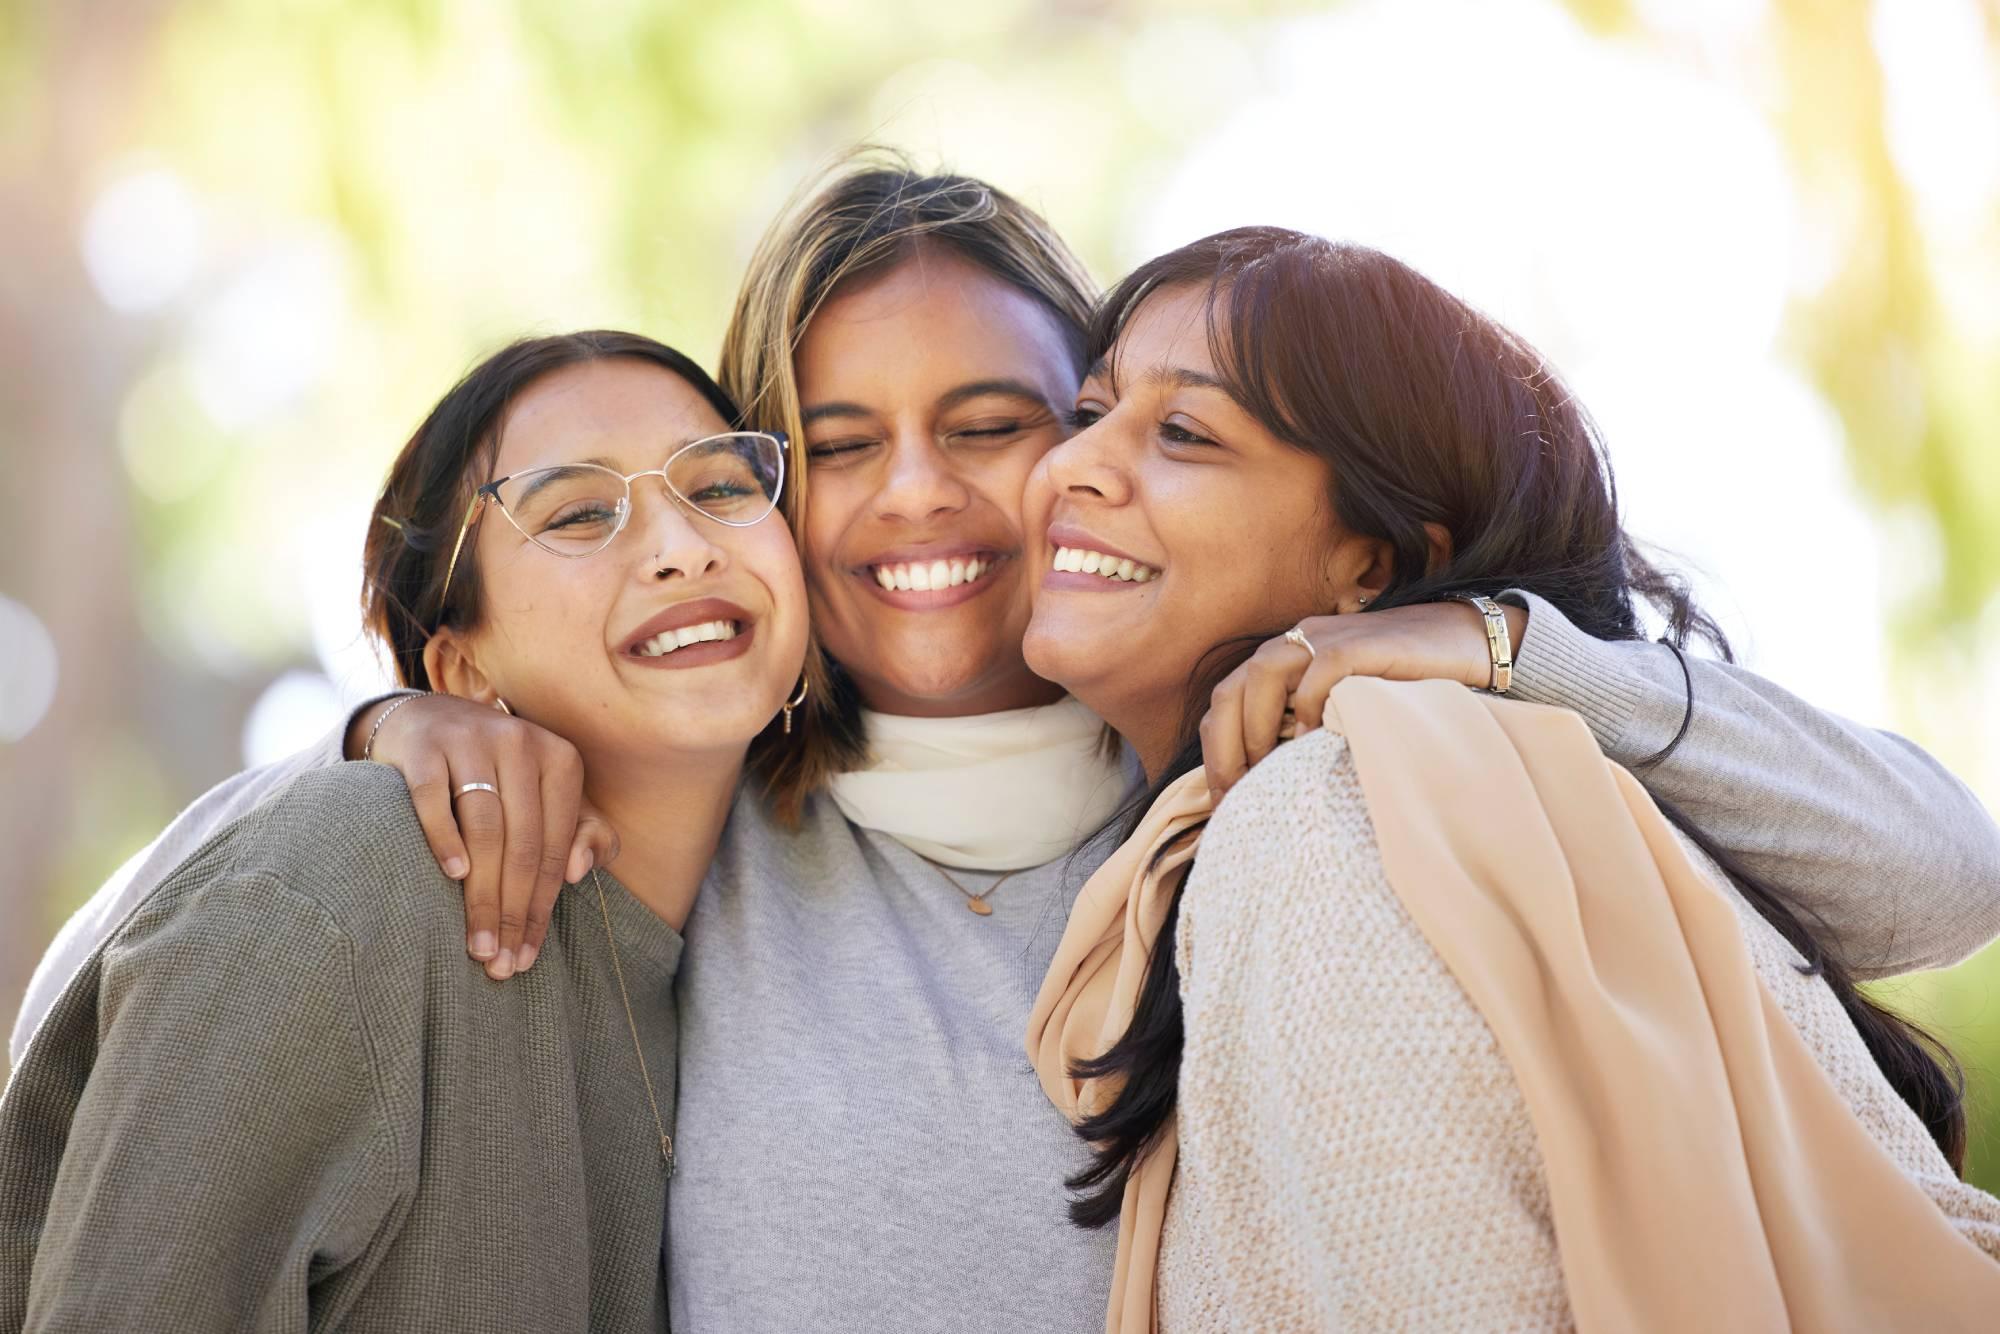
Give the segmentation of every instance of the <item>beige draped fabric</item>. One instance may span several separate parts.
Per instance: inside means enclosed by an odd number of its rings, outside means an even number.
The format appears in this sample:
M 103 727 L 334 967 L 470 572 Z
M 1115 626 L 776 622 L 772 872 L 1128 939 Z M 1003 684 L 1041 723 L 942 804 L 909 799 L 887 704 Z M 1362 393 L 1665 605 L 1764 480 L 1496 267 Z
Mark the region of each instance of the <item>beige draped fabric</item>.
M 1963 1236 L 1857 1121 L 1755 973 L 1730 901 L 1699 871 L 1637 781 L 1604 759 L 1575 715 L 1465 691 L 1454 684 L 1349 680 L 1334 691 L 1327 724 L 1348 737 L 1391 888 L 1491 1028 L 1514 1073 L 1537 1133 L 1572 1311 L 1580 1330 L 1797 1329 L 1836 1331 L 1988 1329 L 2000 1322 L 2000 1268 Z M 1031 1018 L 1028 1048 L 1052 1100 L 1070 1116 L 1102 1106 L 1112 1092 L 1067 1078 L 1068 1062 L 1100 1051 L 1122 1031 L 1189 849 L 1173 841 L 1207 811 L 1199 773 L 1165 793 L 1139 834 L 1085 886 Z M 1117 1334 L 1152 1330 L 1158 1245 L 1176 1149 L 1173 1130 L 1127 1186 L 1107 1328 Z
M 1046 1094 L 1073 1123 L 1103 1109 L 1117 1091 L 1104 1081 L 1077 1080 L 1070 1075 L 1072 1064 L 1105 1052 L 1129 1026 L 1150 955 L 1194 847 L 1194 840 L 1175 841 L 1209 814 L 1213 806 L 1202 770 L 1177 779 L 1156 801 L 1138 830 L 1104 863 L 1082 888 L 1030 1016 L 1027 1047 Z M 1154 1280 L 1168 1191 L 1173 1178 L 1178 1136 L 1170 1123 L 1157 1146 L 1132 1174 L 1125 1188 L 1107 1324 L 1109 1334 L 1144 1334 L 1154 1328 Z

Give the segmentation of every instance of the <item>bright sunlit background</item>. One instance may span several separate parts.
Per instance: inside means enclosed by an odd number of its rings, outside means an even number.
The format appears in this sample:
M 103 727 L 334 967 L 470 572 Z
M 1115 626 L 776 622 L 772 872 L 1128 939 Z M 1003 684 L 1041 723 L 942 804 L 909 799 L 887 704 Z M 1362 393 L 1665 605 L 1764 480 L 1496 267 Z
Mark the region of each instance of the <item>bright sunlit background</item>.
M 306 745 L 385 678 L 357 631 L 358 550 L 374 488 L 405 433 L 470 360 L 509 336 L 584 326 L 633 327 L 712 358 L 739 270 L 761 228 L 806 173 L 861 139 L 991 179 L 1042 208 L 1106 281 L 1161 250 L 1230 224 L 1276 222 L 1385 247 L 1516 326 L 1564 368 L 1609 435 L 1633 528 L 1687 566 L 1750 665 L 1822 705 L 1914 736 L 2000 806 L 2000 42 L 1996 0 L 1390 0 L 1214 5 L 1093 0 L 735 0 L 675 6 L 612 0 L 0 0 L 0 450 L 0 834 L 11 876 L 0 890 L 0 1009 L 10 1007 L 58 923 L 191 796 L 233 771 Z M 1977 1077 L 1976 1177 L 2000 1186 L 2000 952 L 1894 992 L 1952 1039 Z

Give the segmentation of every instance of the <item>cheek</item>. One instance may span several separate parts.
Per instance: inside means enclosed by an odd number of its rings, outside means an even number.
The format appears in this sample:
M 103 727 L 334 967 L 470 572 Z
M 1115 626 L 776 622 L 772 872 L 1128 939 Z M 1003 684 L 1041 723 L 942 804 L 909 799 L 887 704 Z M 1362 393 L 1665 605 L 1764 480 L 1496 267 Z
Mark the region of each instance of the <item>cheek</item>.
M 810 574 L 837 569 L 839 549 L 854 521 L 864 494 L 851 477 L 841 473 L 828 473 L 813 478 L 808 488 L 802 521 L 804 537 L 795 550 Z
M 1045 463 L 1058 441 L 1051 440 L 1038 444 L 1025 444 L 996 462 L 981 479 L 981 490 L 991 505 L 1006 517 L 1010 525 L 1018 531 L 1030 530 L 1035 512 L 1031 498 L 1037 491 L 1048 492 Z
M 1040 456 L 1029 473 L 1024 483 L 1022 499 L 1023 521 L 1027 532 L 1038 539 L 1046 529 L 1055 498 L 1055 490 L 1051 477 L 1051 462 L 1056 455 L 1053 449 Z
M 524 559 L 493 571 L 482 589 L 485 611 L 481 632 L 481 665 L 495 681 L 508 682 L 516 694 L 531 692 L 542 705 L 536 712 L 546 714 L 549 706 L 581 680 L 593 679 L 612 670 L 605 654 L 606 624 L 617 591 L 609 585 L 608 568 L 593 568 L 597 560 L 565 560 L 530 551 L 543 559 Z
M 798 550 L 793 544 L 789 530 L 779 523 L 750 530 L 756 537 L 737 557 L 764 588 L 770 598 L 773 619 L 782 629 L 788 644 L 795 640 L 802 657 L 808 618 L 804 577 Z

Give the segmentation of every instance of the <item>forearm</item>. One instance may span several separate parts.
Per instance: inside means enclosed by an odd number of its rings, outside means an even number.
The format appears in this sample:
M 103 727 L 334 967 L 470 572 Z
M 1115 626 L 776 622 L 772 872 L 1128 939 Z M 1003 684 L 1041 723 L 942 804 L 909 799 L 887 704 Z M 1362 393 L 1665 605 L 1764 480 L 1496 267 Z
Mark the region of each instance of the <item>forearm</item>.
M 1579 712 L 1611 759 L 1630 768 L 1656 796 L 1678 807 L 1707 835 L 1821 921 L 1828 943 L 1863 977 L 1955 963 L 2000 933 L 2000 829 L 1970 791 L 1922 749 L 1893 734 L 1869 729 L 1817 708 L 1743 669 L 1690 655 L 1683 663 L 1664 645 L 1641 642 L 1604 643 L 1580 633 L 1551 605 L 1530 595 L 1508 595 L 1530 609 L 1528 632 L 1517 652 L 1513 696 Z

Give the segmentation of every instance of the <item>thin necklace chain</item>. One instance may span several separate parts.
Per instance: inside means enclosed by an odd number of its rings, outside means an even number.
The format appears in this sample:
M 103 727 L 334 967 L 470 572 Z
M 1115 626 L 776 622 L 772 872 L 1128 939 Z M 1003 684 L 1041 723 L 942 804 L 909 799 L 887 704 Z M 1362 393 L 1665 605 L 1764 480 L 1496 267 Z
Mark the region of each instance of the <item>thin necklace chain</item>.
M 666 1131 L 643 1051 L 622 970 L 604 888 L 598 870 L 593 867 L 592 876 L 605 926 L 614 970 L 646 1093 L 658 1133 L 661 1152 L 669 1177 L 675 1172 L 675 1152 L 671 1135 Z
M 976 894 L 940 865 L 928 858 L 921 858 L 967 899 L 969 909 L 980 916 L 991 915 L 992 907 L 984 901 L 1008 880 L 1019 873 L 1019 868 L 1005 872 L 983 890 Z

